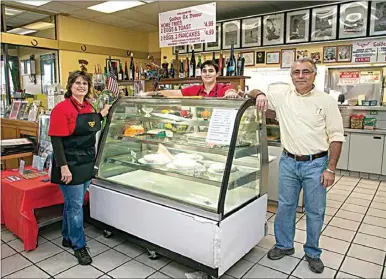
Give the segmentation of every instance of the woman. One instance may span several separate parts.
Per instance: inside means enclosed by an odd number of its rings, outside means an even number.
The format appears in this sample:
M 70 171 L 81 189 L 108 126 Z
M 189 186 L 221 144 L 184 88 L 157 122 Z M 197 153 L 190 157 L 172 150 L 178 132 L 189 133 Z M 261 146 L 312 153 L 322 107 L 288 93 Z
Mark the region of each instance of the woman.
M 69 78 L 67 84 L 65 96 L 65 100 L 56 105 L 52 111 L 50 119 L 49 135 L 53 146 L 54 159 L 52 164 L 51 181 L 59 185 L 64 197 L 64 202 L 62 232 L 63 239 L 62 244 L 65 247 L 72 247 L 80 265 L 88 265 L 93 262 L 86 248 L 86 243 L 83 225 L 83 202 L 85 193 L 93 175 L 95 159 L 96 155 L 95 150 L 95 136 L 97 131 L 101 129 L 101 121 L 108 113 L 110 105 L 106 105 L 99 113 L 95 113 L 88 99 L 90 95 L 91 85 L 90 77 L 85 72 L 79 71 L 74 71 Z

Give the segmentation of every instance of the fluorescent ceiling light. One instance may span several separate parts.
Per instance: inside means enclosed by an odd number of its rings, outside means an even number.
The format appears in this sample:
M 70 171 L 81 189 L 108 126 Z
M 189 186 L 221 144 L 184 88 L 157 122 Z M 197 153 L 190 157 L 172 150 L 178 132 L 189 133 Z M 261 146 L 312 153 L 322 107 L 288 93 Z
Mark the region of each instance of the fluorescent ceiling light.
M 40 6 L 48 3 L 52 1 L 17 1 L 15 2 L 19 2 L 21 3 L 30 5 L 35 6 Z
M 24 26 L 21 28 L 32 29 L 39 30 L 43 30 L 47 29 L 52 28 L 55 26 L 53 23 L 45 22 L 36 22 Z
M 22 35 L 24 35 L 36 32 L 38 31 L 36 30 L 21 28 L 15 28 L 6 32 L 9 33 Z
M 24 12 L 24 11 L 19 10 L 7 7 L 5 9 L 5 14 L 9 16 L 12 16 L 20 14 Z
M 122 10 L 127 9 L 145 4 L 145 3 L 138 1 L 108 1 L 103 3 L 88 7 L 87 9 L 95 10 L 100 12 L 107 13 L 111 13 Z
M 158 0 L 140 0 L 143 2 L 147 3 L 151 3 L 156 1 Z

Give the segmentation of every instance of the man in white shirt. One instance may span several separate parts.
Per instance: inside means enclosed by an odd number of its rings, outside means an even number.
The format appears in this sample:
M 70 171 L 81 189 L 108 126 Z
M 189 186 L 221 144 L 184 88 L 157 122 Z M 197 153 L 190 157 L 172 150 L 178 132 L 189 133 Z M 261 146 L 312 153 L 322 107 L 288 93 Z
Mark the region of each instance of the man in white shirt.
M 304 245 L 305 258 L 309 263 L 310 270 L 316 273 L 321 273 L 324 269 L 324 265 L 320 257 L 322 251 L 319 247 L 319 238 L 323 224 L 326 204 L 326 189 L 334 183 L 336 165 L 340 155 L 342 143 L 344 139 L 344 132 L 342 118 L 336 101 L 329 95 L 314 88 L 314 82 L 317 71 L 315 63 L 310 58 L 303 58 L 294 62 L 291 68 L 291 76 L 294 88 L 285 92 L 274 92 L 266 96 L 256 89 L 249 93 L 256 96 L 256 105 L 258 109 L 265 111 L 268 107 L 276 112 L 280 127 L 282 145 L 284 149 L 279 163 L 279 190 L 278 207 L 274 225 L 276 244 L 268 253 L 268 259 L 277 260 L 285 256 L 294 254 L 294 243 L 296 210 L 300 190 L 303 189 L 306 215 L 307 233 L 307 239 Z

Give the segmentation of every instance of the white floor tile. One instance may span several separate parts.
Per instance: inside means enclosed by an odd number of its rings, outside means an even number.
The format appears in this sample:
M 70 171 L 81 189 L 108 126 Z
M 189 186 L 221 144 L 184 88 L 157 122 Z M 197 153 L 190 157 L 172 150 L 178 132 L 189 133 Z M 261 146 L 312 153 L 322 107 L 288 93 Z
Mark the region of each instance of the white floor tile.
M 266 214 L 266 218 L 267 220 L 273 216 L 274 214 L 275 216 L 275 213 L 269 212 L 267 210 Z
M 363 260 L 374 263 L 374 264 L 383 265 L 386 253 L 386 252 L 371 248 L 360 245 L 353 243 L 351 246 L 347 255 L 351 257 Z
M 320 248 L 328 250 L 332 252 L 340 253 L 341 254 L 345 254 L 350 244 L 351 243 L 347 242 L 329 237 L 322 235 L 320 237 L 319 244 Z
M 303 244 L 296 242 L 294 242 L 294 246 L 295 252 L 292 256 L 297 258 L 302 259 L 305 253 L 304 254 Z
M 329 236 L 333 238 L 339 239 L 345 241 L 351 242 L 355 235 L 355 231 L 348 230 L 332 226 L 327 226 L 327 228 L 323 231 L 322 235 Z
M 258 264 L 256 264 L 243 278 L 268 278 L 286 278 L 289 276 L 288 275 L 272 269 L 266 267 Z
M 113 234 L 110 238 L 106 238 L 102 235 L 99 236 L 95 238 L 95 240 L 112 248 L 126 241 L 127 239 L 127 237 L 122 234 Z
M 77 266 L 71 268 L 55 276 L 55 278 L 97 278 L 99 277 L 104 274 L 100 271 L 91 266 L 90 265 L 86 266 L 77 265 Z
M 354 212 L 358 213 L 365 214 L 367 210 L 367 207 L 365 207 L 358 205 L 350 204 L 346 203 L 340 208 L 347 211 Z
M 340 201 L 331 200 L 327 199 L 327 203 L 326 205 L 327 207 L 336 208 L 340 208 L 342 204 L 342 202 Z
M 145 249 L 131 242 L 127 241 L 113 248 L 116 250 L 130 257 L 134 258 L 145 252 Z
M 362 224 L 360 228 L 359 227 L 359 232 L 366 234 L 372 235 L 383 238 L 386 238 L 386 228 L 381 227 L 367 224 Z
M 2 260 L 1 261 L 1 275 L 4 276 L 32 265 L 32 263 L 31 262 L 27 260 L 19 254 L 14 255 L 6 258 Z
M 156 270 L 158 270 L 162 268 L 171 262 L 171 260 L 167 258 L 160 255 L 159 256 L 157 260 L 150 259 L 147 253 L 144 253 L 139 256 L 135 258 L 135 260 L 144 264 Z
M 61 223 L 57 223 L 44 229 L 40 231 L 39 232 L 40 235 L 49 240 L 52 240 L 61 237 Z
M 113 269 L 117 267 L 130 260 L 131 258 L 121 253 L 111 249 L 107 251 L 102 253 L 95 257 L 93 257 L 93 261 L 92 265 L 100 270 L 104 272 L 108 272 Z
M 384 203 L 386 203 L 386 197 L 379 196 L 375 196 L 374 199 L 374 201 Z
M 58 237 L 60 238 L 57 238 L 53 240 L 50 241 L 59 247 L 67 251 L 73 250 L 71 248 L 63 247 L 62 244 L 62 239 L 63 241 L 62 237 Z M 87 244 L 88 246 L 88 243 Z
M 108 273 L 108 274 L 114 278 L 145 278 L 155 272 L 155 270 L 145 265 L 134 260 L 131 261 Z
M 343 202 L 345 201 L 347 197 L 339 195 L 327 193 L 327 199 L 330 200 L 338 201 Z
M 386 219 L 384 218 L 375 217 L 366 215 L 363 221 L 363 223 L 370 224 L 383 227 L 386 228 Z
M 24 251 L 24 245 L 23 241 L 22 241 L 18 238 L 6 243 L 18 252 L 20 252 Z M 39 246 L 49 241 L 40 236 L 38 238 L 38 246 Z
M 302 261 L 297 267 L 295 271 L 294 270 L 293 275 L 299 278 L 334 278 L 336 271 L 327 267 L 325 267 L 323 273 L 319 274 L 314 273 L 309 269 L 307 261 Z
M 357 193 L 354 192 L 350 194 L 350 197 L 357 198 L 361 199 L 372 200 L 374 195 L 372 195 Z
M 381 203 L 373 201 L 370 206 L 370 208 L 373 208 L 382 210 L 386 210 L 386 203 Z
M 188 267 L 185 266 L 175 262 L 172 262 L 160 270 L 163 273 L 173 278 L 186 278 L 185 273 L 189 273 L 194 271 Z
M 386 220 L 386 212 L 385 210 L 381 210 L 373 208 L 369 208 L 368 213 L 367 211 L 367 215 L 381 218 L 385 218 Z
M 331 216 L 335 215 L 338 210 L 338 208 L 326 207 L 325 215 L 327 215 Z
M 341 271 L 350 273 L 360 277 L 367 278 L 380 278 L 382 270 L 382 266 L 356 259 L 350 257 L 346 257 L 342 265 L 341 270 Z
M 254 264 L 254 263 L 241 259 L 227 271 L 226 270 L 226 274 L 236 278 L 241 278 L 251 269 Z
M 296 242 L 304 244 L 306 241 L 307 236 L 306 231 L 300 230 L 301 229 L 296 229 L 295 232 L 295 236 L 294 241 L 296 241 Z
M 276 241 L 275 242 L 275 237 L 270 235 L 267 236 L 260 241 L 257 246 L 264 248 L 269 250 L 270 249 L 275 245 Z
M 274 223 L 268 222 L 267 221 L 268 233 L 270 235 L 274 235 Z
M 351 197 L 349 197 L 345 202 L 345 203 L 358 205 L 362 206 L 367 207 L 370 205 L 371 201 L 369 200 L 360 199 Z
M 151 275 L 152 276 L 147 277 L 147 279 L 169 279 L 170 277 L 164 274 L 159 272 L 156 272 Z
M 384 191 L 378 190 L 376 194 L 376 196 L 381 197 L 386 197 L 386 191 Z
M 346 229 L 353 231 L 357 231 L 360 225 L 360 222 L 352 221 L 353 220 L 343 219 L 338 217 L 334 217 L 329 224 L 329 226 L 333 226 L 341 228 Z
M 377 186 L 381 183 L 380 182 L 379 180 L 366 179 L 362 178 L 360 181 L 360 184 L 374 185 Z
M 325 266 L 336 270 L 338 269 L 344 258 L 344 255 L 332 252 L 327 250 L 323 250 L 321 256 L 321 258 Z
M 375 190 L 379 187 L 376 185 L 372 185 L 361 183 L 359 183 L 356 187 L 356 189 L 359 188 L 364 189 Z
M 333 188 L 333 190 L 332 188 L 329 192 L 329 194 L 343 196 L 343 197 L 347 197 L 350 193 L 350 192 L 343 190 Z
M 78 264 L 78 260 L 71 254 L 67 252 L 63 252 L 61 253 L 38 263 L 37 262 L 37 266 L 38 266 L 44 270 L 52 276 L 56 275 L 57 274 Z
M 369 247 L 370 247 L 381 250 L 386 251 L 386 239 L 378 237 L 360 233 L 357 233 L 356 237 L 355 237 L 353 242 L 355 243 Z
M 1 232 L 1 240 L 2 240 L 6 243 L 15 239 L 18 239 L 18 237 L 11 232 L 12 231 L 6 230 Z
M 306 229 L 306 219 L 300 219 L 296 224 L 296 229 L 303 230 L 305 231 Z
M 6 278 L 49 278 L 50 276 L 46 273 L 41 270 L 35 266 L 31 266 L 5 277 Z
M 386 268 L 384 268 L 384 270 L 383 274 L 382 279 L 386 279 Z
M 53 244 L 49 242 L 47 242 L 43 244 L 38 246 L 35 250 L 31 251 L 23 251 L 21 254 L 25 257 L 31 261 L 35 263 L 43 260 L 56 254 L 58 254 L 64 251 L 64 250 Z
M 1 247 L 1 259 L 3 259 L 7 257 L 11 256 L 17 253 L 17 252 L 6 244 L 2 244 Z
M 255 246 L 250 252 L 243 257 L 243 259 L 251 262 L 256 263 L 264 256 L 268 253 L 268 251 L 270 250 Z
M 86 232 L 84 233 L 91 238 L 95 238 L 103 234 L 103 231 L 102 230 L 91 225 L 89 226 L 83 230 Z
M 287 274 L 290 274 L 295 268 L 298 263 L 299 263 L 300 259 L 294 257 L 288 256 L 286 256 L 279 260 L 271 260 L 266 256 L 265 256 L 257 263 L 264 266 L 269 267 L 278 271 L 283 272 Z
M 359 193 L 371 195 L 374 195 L 376 191 L 376 189 L 370 189 L 357 187 L 352 191 L 355 193 Z
M 90 249 L 90 254 L 93 258 L 94 257 L 110 249 L 108 246 L 101 243 L 93 239 L 87 242 L 87 247 L 91 248 Z
M 335 278 L 344 279 L 357 278 L 361 278 L 347 273 L 342 272 L 338 272 L 337 276 Z
M 363 218 L 364 215 L 359 213 L 352 212 L 343 210 L 339 210 L 335 216 L 341 218 L 350 220 L 358 222 L 361 222 Z
M 105 274 L 99 277 L 97 278 L 100 279 L 111 279 L 112 277 Z M 149 276 L 148 278 L 150 278 Z

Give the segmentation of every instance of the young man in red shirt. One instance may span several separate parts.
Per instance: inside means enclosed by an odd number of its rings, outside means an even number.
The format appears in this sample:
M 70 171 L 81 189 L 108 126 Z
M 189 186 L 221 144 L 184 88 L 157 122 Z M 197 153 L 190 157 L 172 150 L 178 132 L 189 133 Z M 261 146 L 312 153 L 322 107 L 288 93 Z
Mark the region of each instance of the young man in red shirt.
M 199 85 L 194 85 L 184 88 L 180 90 L 163 90 L 159 92 L 166 97 L 173 96 L 200 96 L 205 97 L 224 98 L 238 98 L 237 91 L 229 84 L 216 83 L 218 82 L 216 80 L 219 75 L 218 69 L 218 65 L 211 60 L 208 60 L 203 63 L 201 67 L 201 78 L 203 83 Z M 145 92 L 138 95 L 142 96 L 150 96 L 156 93 L 152 91 L 150 92 Z

